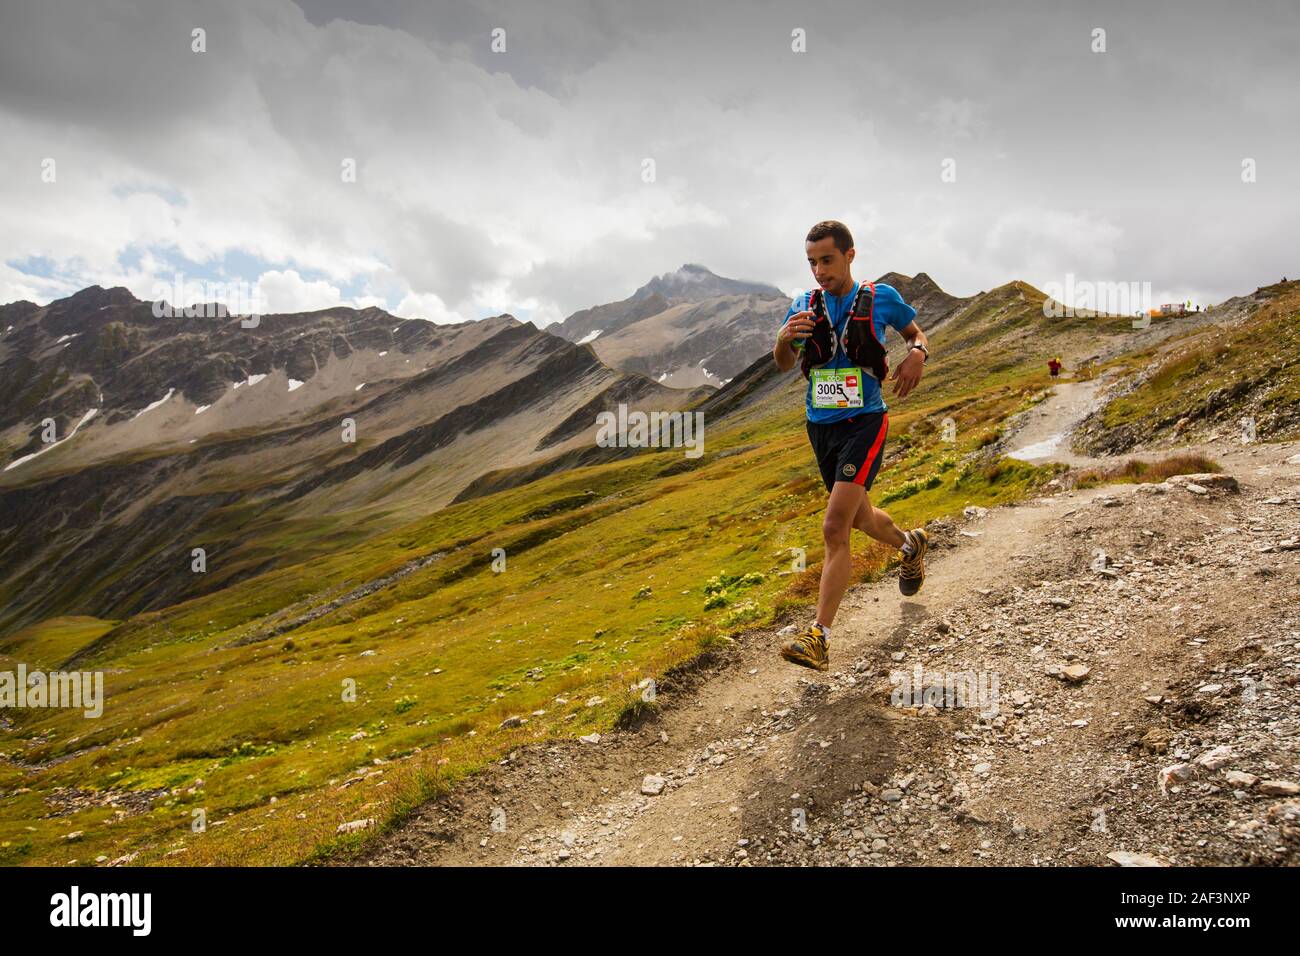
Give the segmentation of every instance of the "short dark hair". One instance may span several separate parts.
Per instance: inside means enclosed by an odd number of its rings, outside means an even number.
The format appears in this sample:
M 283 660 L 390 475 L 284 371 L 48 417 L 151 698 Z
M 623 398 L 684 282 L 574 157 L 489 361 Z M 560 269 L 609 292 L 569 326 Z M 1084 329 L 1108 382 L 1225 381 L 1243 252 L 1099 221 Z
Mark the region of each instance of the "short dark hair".
M 842 254 L 853 248 L 853 238 L 847 226 L 837 220 L 826 220 L 818 223 L 811 229 L 806 238 L 806 242 L 816 242 L 829 236 L 833 238 L 835 246 Z

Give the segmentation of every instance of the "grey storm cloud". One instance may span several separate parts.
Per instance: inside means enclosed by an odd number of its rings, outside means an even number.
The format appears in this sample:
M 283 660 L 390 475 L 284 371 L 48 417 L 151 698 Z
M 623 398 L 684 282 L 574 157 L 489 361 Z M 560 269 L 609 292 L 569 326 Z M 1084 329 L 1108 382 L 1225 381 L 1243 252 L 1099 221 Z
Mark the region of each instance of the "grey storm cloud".
M 1093 4 L 1086 9 L 1033 3 L 585 3 L 273 0 L 262 2 L 0 2 L 0 299 L 48 299 L 90 283 L 126 285 L 142 296 L 165 271 L 161 250 L 204 264 L 238 252 L 264 265 L 284 299 L 381 305 L 444 322 L 508 311 L 544 324 L 596 303 L 622 298 L 651 276 L 689 262 L 792 289 L 807 284 L 802 239 L 812 222 L 838 217 L 855 232 L 860 274 L 926 271 L 950 291 L 966 295 L 1019 277 L 1040 286 L 1076 279 L 1151 283 L 1156 295 L 1216 301 L 1297 272 L 1294 224 L 1300 211 L 1299 9 L 1290 2 Z M 58 183 L 41 182 L 42 161 L 58 160 Z M 131 249 L 154 250 L 128 269 L 118 259 Z M 357 182 L 340 181 L 343 159 L 356 160 Z M 207 53 L 191 52 L 193 29 L 206 31 Z M 21 265 L 35 259 L 54 264 L 54 278 Z M 492 50 L 495 29 L 505 30 L 506 52 Z M 1253 162 L 1257 181 L 1242 182 L 1245 161 Z M 806 53 L 791 50 L 795 33 L 806 36 Z

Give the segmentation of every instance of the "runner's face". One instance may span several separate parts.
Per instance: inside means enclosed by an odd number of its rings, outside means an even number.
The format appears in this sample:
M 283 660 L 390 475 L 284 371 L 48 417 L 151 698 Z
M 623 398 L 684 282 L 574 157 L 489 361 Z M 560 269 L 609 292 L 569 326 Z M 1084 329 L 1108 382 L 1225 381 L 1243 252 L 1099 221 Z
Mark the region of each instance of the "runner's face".
M 850 248 L 847 253 L 842 253 L 836 248 L 833 237 L 826 237 L 815 242 L 806 242 L 806 252 L 813 279 L 824 289 L 834 294 L 842 287 L 849 276 L 849 269 L 855 250 Z

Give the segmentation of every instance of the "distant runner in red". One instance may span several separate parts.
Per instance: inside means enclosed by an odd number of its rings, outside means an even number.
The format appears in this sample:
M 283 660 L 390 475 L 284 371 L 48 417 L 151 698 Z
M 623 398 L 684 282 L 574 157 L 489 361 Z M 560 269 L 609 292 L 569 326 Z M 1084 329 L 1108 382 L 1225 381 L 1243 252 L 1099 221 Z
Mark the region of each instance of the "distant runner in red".
M 927 538 L 923 529 L 901 531 L 886 512 L 871 505 L 868 494 L 880 465 L 889 424 L 880 386 L 889 376 L 884 344 L 886 327 L 893 327 L 908 342 L 909 352 L 891 377 L 896 397 L 903 398 L 917 386 L 928 357 L 928 340 L 914 320 L 915 312 L 889 284 L 854 281 L 849 269 L 856 253 L 848 227 L 834 220 L 816 224 L 806 237 L 806 255 L 817 287 L 794 300 L 782 324 L 773 353 L 777 367 L 784 373 L 798 365 L 808 382 L 806 397 L 806 427 L 829 497 L 823 524 L 825 555 L 815 619 L 805 632 L 781 649 L 782 657 L 793 663 L 822 671 L 828 670 L 830 628 L 851 575 L 850 535 L 853 527 L 903 552 L 898 585 L 905 596 L 917 594 L 923 583 Z
M 1051 378 L 1057 378 L 1062 367 L 1062 364 L 1058 358 L 1051 358 L 1048 363 L 1049 370 Z

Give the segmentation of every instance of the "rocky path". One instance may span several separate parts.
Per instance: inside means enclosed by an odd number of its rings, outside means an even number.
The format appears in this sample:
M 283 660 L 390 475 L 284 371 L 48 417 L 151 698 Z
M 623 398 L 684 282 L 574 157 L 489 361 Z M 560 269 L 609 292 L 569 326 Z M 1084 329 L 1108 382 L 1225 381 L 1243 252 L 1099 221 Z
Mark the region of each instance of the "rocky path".
M 1074 453 L 1070 447 L 1069 438 L 1072 428 L 1098 406 L 1100 395 L 1108 382 L 1100 379 L 1081 381 L 1061 381 L 1054 383 L 1051 396 L 1024 414 L 1024 424 L 1016 431 L 1005 452 L 1006 456 L 1033 463 L 1059 461 L 1074 467 L 1099 464 L 1098 460 Z
M 1295 863 L 1300 832 L 1300 694 L 1300 587 L 1300 445 L 1225 445 L 1205 449 L 1239 480 L 1239 488 L 1122 485 L 1057 494 L 936 527 L 925 589 L 914 600 L 900 597 L 893 577 L 851 589 L 833 626 L 831 671 L 821 675 L 780 661 L 776 630 L 752 632 L 723 654 L 658 686 L 661 713 L 635 731 L 523 748 L 444 798 L 430 803 L 365 857 L 364 864 L 594 865 L 917 864 Z M 903 675 L 921 687 L 919 696 L 904 695 Z

